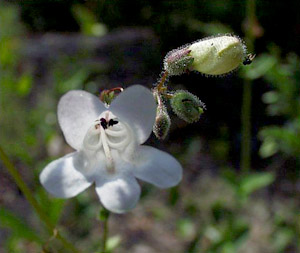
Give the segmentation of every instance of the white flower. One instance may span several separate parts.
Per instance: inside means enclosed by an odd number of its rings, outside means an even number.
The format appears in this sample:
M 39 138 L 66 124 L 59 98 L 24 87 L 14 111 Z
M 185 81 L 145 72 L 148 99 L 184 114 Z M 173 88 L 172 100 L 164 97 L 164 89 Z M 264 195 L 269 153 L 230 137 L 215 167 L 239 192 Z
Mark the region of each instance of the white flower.
M 40 181 L 47 191 L 58 197 L 69 198 L 76 196 L 94 183 L 100 200 L 105 208 L 116 213 L 123 213 L 133 208 L 139 199 L 141 190 L 136 178 L 149 182 L 160 188 L 167 188 L 177 185 L 182 177 L 182 166 L 171 155 L 149 146 L 142 145 L 150 136 L 155 119 L 156 111 L 156 105 L 152 93 L 147 89 L 138 84 L 127 89 L 116 97 L 109 107 L 105 105 L 95 96 L 87 92 L 78 90 L 70 91 L 61 98 L 58 107 L 58 120 L 67 142 L 76 151 L 52 162 L 45 167 L 40 176 Z

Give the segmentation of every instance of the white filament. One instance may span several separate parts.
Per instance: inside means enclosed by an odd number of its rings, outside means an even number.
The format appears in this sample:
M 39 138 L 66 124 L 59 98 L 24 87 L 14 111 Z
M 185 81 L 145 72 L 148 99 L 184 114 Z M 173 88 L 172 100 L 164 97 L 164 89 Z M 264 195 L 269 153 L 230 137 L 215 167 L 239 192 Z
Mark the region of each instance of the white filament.
M 101 133 L 100 138 L 102 139 L 102 143 L 104 151 L 106 158 L 106 167 L 108 172 L 114 172 L 114 164 L 113 159 L 111 155 L 110 148 L 107 141 L 107 136 L 106 136 L 104 128 L 101 125 L 100 128 Z

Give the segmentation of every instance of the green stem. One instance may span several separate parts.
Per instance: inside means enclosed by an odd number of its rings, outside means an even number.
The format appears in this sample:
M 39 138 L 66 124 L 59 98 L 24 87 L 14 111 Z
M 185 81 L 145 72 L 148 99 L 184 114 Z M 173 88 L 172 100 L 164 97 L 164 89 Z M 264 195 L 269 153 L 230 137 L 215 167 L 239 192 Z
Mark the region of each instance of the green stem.
M 20 174 L 3 150 L 0 145 L 0 158 L 17 185 L 22 192 L 29 203 L 33 208 L 35 210 L 39 217 L 45 224 L 49 233 L 51 234 L 55 233 L 56 234 L 56 238 L 58 238 L 64 246 L 66 248 L 73 252 L 79 252 L 76 248 L 61 235 L 59 233 L 55 227 L 51 222 L 48 217 L 48 216 L 42 209 L 34 197 L 33 194 L 26 184 L 23 180 Z
M 103 221 L 103 231 L 102 240 L 101 249 L 101 253 L 106 253 L 107 243 L 109 228 L 108 229 L 108 224 L 110 213 L 107 209 L 103 209 L 101 216 L 101 220 Z
M 160 79 L 158 84 L 157 84 L 156 88 L 160 94 L 161 90 L 163 90 L 164 85 L 167 79 L 169 74 L 168 71 L 164 71 Z
M 243 88 L 242 113 L 241 111 L 242 130 L 241 151 L 241 160 L 240 164 L 241 170 L 243 174 L 247 174 L 251 167 L 251 110 L 252 88 L 252 84 L 251 80 L 245 80 Z M 253 28 L 255 24 L 255 0 L 247 0 L 246 7 L 246 24 L 245 39 L 249 50 L 251 53 L 254 49 L 254 40 L 255 38 L 253 32 Z

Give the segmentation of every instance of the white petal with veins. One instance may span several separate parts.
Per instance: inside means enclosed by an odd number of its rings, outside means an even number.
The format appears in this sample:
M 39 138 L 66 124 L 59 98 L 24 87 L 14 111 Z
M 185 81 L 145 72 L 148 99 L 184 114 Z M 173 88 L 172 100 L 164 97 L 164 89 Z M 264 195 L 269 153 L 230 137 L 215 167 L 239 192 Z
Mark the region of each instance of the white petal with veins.
M 117 175 L 105 178 L 103 177 L 96 181 L 96 191 L 102 204 L 109 210 L 116 213 L 123 213 L 135 207 L 139 199 L 141 190 L 139 185 L 134 177 L 130 175 L 122 174 L 117 174 Z
M 107 109 L 101 101 L 95 96 L 87 92 L 79 90 L 74 90 L 65 94 L 60 100 L 58 106 L 58 120 L 67 142 L 70 146 L 77 150 L 80 149 L 85 135 L 90 127 L 100 114 Z
M 115 99 L 113 101 L 109 107 L 109 110 L 118 117 L 121 121 L 126 122 L 129 126 L 133 127 L 133 132 L 137 135 L 139 144 L 144 143 L 149 137 L 152 131 L 152 130 L 156 115 L 156 103 L 150 90 L 142 86 L 138 85 L 134 85 L 126 89 Z
M 172 187 L 176 185 L 181 181 L 182 177 L 182 168 L 178 161 L 172 156 L 165 152 L 159 150 L 155 148 L 148 146 L 141 146 L 138 151 L 137 156 L 135 163 L 134 172 L 133 172 L 136 177 L 144 181 L 151 183 L 160 188 L 167 188 Z
M 77 195 L 83 191 L 91 185 L 93 181 L 89 181 L 85 175 L 77 169 L 81 169 L 84 167 L 83 160 L 80 156 L 80 152 L 74 152 L 59 159 L 55 160 L 49 164 L 45 168 L 40 175 L 40 180 L 41 184 L 45 187 L 47 191 L 54 195 L 58 197 L 65 198 L 69 198 Z

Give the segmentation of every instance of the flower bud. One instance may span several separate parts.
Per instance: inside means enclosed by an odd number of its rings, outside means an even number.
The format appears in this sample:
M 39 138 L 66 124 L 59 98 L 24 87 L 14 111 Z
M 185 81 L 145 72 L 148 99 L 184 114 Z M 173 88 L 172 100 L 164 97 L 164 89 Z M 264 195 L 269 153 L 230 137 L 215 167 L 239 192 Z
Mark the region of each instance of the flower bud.
M 123 89 L 122 87 L 115 87 L 117 88 L 113 88 L 108 90 L 103 90 L 100 94 L 99 99 L 104 103 L 107 105 L 110 105 L 114 98 L 117 96 L 116 91 L 120 93 L 121 91 L 122 93 Z
M 230 72 L 234 70 L 242 64 L 246 56 L 246 47 L 240 38 L 230 35 L 221 36 L 203 39 L 197 42 L 191 44 L 188 48 L 190 51 L 189 56 L 191 56 L 194 60 L 190 66 L 190 70 L 198 71 L 204 74 L 211 75 L 222 75 Z
M 164 70 L 167 71 L 169 76 L 178 75 L 180 75 L 186 72 L 187 72 L 194 60 L 193 57 L 189 56 L 190 50 L 186 47 L 182 48 L 181 48 L 170 51 L 166 56 L 164 60 Z
M 175 114 L 180 118 L 184 120 L 189 123 L 197 122 L 200 118 L 201 114 L 203 114 L 205 106 L 199 99 L 199 98 L 187 91 L 181 90 L 174 92 L 173 96 L 170 101 L 171 106 Z
M 170 118 L 165 107 L 157 107 L 157 113 L 154 126 L 153 127 L 153 131 L 155 135 L 158 139 L 165 139 L 168 133 L 170 128 L 171 122 Z

